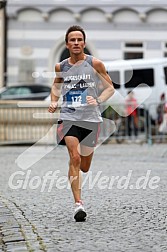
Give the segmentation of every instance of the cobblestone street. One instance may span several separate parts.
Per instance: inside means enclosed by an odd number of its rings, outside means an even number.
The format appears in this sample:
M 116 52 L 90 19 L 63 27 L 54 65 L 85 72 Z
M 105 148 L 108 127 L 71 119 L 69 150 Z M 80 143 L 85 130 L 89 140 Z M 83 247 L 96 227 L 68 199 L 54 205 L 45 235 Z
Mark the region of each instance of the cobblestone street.
M 31 167 L 23 169 L 17 165 L 16 160 L 28 147 L 24 146 L 0 146 L 0 169 L 1 173 L 0 180 L 0 251 L 10 251 L 14 252 L 19 251 L 44 251 L 51 252 L 60 251 L 65 252 L 76 251 L 85 252 L 90 251 L 121 252 L 158 252 L 167 251 L 167 166 L 167 145 L 163 144 L 157 144 L 150 146 L 146 144 L 110 144 L 103 145 L 96 150 L 89 174 L 83 174 L 83 185 L 82 196 L 88 216 L 86 222 L 76 223 L 73 218 L 74 203 L 71 191 L 68 186 L 67 178 L 68 168 L 68 156 L 66 148 L 60 147 L 49 152 L 50 146 L 46 146 L 34 147 L 33 154 L 26 154 L 26 158 L 25 163 L 44 152 L 49 153 Z M 44 180 L 48 174 L 53 175 L 53 172 L 57 172 L 54 180 Z

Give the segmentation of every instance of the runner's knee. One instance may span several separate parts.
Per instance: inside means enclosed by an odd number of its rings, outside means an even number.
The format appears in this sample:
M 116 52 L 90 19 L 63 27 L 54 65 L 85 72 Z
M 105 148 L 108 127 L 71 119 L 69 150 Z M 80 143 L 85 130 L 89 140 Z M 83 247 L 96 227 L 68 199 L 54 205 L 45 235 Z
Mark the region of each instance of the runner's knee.
M 85 173 L 89 171 L 90 165 L 85 165 L 87 166 L 83 165 L 85 166 L 81 165 L 80 167 L 81 171 Z
M 71 156 L 70 154 L 70 162 L 74 167 L 79 166 L 80 166 L 81 162 L 81 158 L 80 155 L 76 154 L 72 154 Z

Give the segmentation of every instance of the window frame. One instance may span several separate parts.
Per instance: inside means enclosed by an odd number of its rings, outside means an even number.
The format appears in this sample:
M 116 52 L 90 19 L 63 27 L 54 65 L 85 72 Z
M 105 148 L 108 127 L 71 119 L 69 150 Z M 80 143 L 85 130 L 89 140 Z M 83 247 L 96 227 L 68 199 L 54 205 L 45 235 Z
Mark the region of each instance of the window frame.
M 125 88 L 135 88 L 139 85 L 141 84 L 145 84 L 149 86 L 150 87 L 154 87 L 155 85 L 155 81 L 153 80 L 155 80 L 154 76 L 155 78 L 155 69 L 153 68 L 147 67 L 149 68 L 139 68 L 133 69 L 133 73 L 132 78 L 128 81 L 126 82 L 126 72 L 130 71 L 131 73 L 131 70 L 127 70 L 127 68 L 124 72 L 124 79 L 126 83 L 125 82 Z M 144 72 L 148 71 L 153 72 L 146 75 L 149 75 L 149 77 L 148 76 L 147 79 L 149 78 L 149 80 L 149 81 L 139 81 L 135 82 L 135 85 L 129 84 L 130 83 L 134 81 L 134 79 L 139 79 L 135 77 L 139 77 L 140 80 L 142 75 L 144 74 L 145 79 L 146 77 L 145 78 L 146 73 L 144 73 Z M 150 74 L 152 74 L 151 79 L 151 83 L 152 83 L 150 86 L 150 78 Z M 137 71 L 140 74 L 136 75 Z M 143 74 L 142 74 L 141 73 L 142 70 L 143 72 Z M 127 76 L 129 76 L 128 73 Z

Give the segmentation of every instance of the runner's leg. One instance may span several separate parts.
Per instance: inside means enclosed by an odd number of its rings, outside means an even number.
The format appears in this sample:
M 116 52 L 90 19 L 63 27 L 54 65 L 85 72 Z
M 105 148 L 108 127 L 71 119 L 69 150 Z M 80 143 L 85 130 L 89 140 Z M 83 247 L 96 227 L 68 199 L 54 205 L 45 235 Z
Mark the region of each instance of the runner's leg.
M 89 147 L 82 145 L 80 145 L 80 149 L 81 163 L 80 167 L 81 171 L 85 173 L 88 172 L 91 164 L 92 158 L 94 153 L 94 149 L 93 147 Z
M 79 142 L 77 138 L 72 136 L 67 136 L 63 139 L 65 139 L 66 144 L 69 154 L 70 159 L 69 164 L 69 173 L 68 173 L 70 184 L 71 182 L 71 187 L 73 194 L 75 202 L 79 202 L 81 199 L 81 175 L 80 171 L 81 161 L 81 157 L 77 149 Z

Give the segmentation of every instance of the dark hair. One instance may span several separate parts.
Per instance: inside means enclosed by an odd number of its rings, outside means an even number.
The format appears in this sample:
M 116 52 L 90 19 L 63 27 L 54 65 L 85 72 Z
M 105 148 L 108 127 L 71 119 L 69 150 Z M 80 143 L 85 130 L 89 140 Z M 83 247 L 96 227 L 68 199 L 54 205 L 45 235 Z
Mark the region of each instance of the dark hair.
M 165 99 L 165 93 L 162 93 L 160 97 L 160 99 Z
M 69 33 L 75 31 L 80 31 L 83 35 L 84 39 L 84 43 L 86 39 L 86 35 L 85 32 L 82 27 L 75 25 L 70 27 L 69 27 L 66 33 L 65 37 L 65 41 L 67 44 L 68 40 L 68 37 Z

